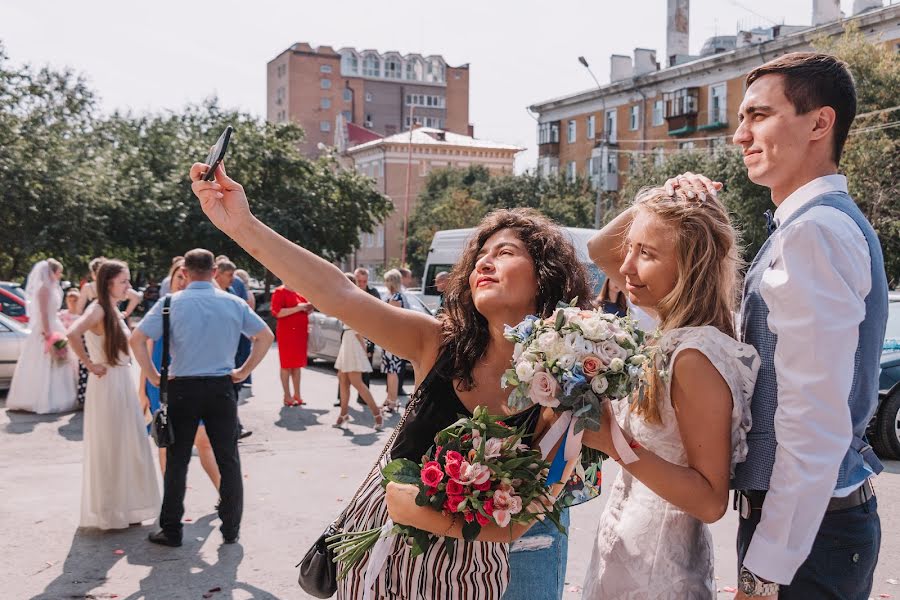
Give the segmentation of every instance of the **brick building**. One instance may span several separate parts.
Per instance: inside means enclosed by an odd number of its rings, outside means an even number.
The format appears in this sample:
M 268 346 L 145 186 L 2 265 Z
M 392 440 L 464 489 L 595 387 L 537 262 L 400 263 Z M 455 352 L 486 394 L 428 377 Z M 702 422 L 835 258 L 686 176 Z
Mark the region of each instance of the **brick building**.
M 738 125 L 736 117 L 743 95 L 745 76 L 754 68 L 784 53 L 811 50 L 813 41 L 820 36 L 839 36 L 849 22 L 853 22 L 866 36 L 883 41 L 900 51 L 900 5 L 882 7 L 881 0 L 856 0 L 851 17 L 842 19 L 838 0 L 812 0 L 813 26 L 777 25 L 769 28 L 738 32 L 737 36 L 717 36 L 706 41 L 699 56 L 687 55 L 688 17 L 688 0 L 668 0 L 669 8 L 666 57 L 662 69 L 653 50 L 636 48 L 632 56 L 616 55 L 611 56 L 611 82 L 594 89 L 537 103 L 529 107 L 538 117 L 538 171 L 545 174 L 561 172 L 572 178 L 579 176 L 590 178 L 598 190 L 614 192 L 620 188 L 620 173 L 626 173 L 633 157 L 651 155 L 661 163 L 666 153 L 690 149 L 712 149 L 731 144 L 731 138 Z
M 450 67 L 440 55 L 428 56 L 343 48 L 336 51 L 327 45 L 314 48 L 307 43 L 296 43 L 267 63 L 267 119 L 273 122 L 293 121 L 301 125 L 307 134 L 302 148 L 305 154 L 312 156 L 318 153 L 319 143 L 329 146 L 334 143 L 337 117 L 383 136 L 389 136 L 409 129 L 413 122 L 463 135 L 472 135 L 469 119 L 469 66 Z
M 418 196 L 430 171 L 448 167 L 463 168 L 473 165 L 483 165 L 494 174 L 512 174 L 515 155 L 524 149 L 515 146 L 483 140 L 436 128 L 418 127 L 409 131 L 359 144 L 346 149 L 343 156 L 352 162 L 353 168 L 373 179 L 378 190 L 391 199 L 394 205 L 394 211 L 374 234 L 363 234 L 360 248 L 348 263 L 347 267 L 363 267 L 379 270 L 401 258 L 404 230 L 404 214 L 413 214 Z M 351 140 L 367 135 L 351 124 L 349 134 Z

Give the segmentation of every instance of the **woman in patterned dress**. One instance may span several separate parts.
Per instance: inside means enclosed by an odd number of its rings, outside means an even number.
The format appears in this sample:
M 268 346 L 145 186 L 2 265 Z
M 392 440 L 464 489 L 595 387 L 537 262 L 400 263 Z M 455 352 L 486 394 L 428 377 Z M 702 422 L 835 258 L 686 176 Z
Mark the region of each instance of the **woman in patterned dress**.
M 500 387 L 500 377 L 509 364 L 514 345 L 503 337 L 505 323 L 518 323 L 528 314 L 550 315 L 558 301 L 588 297 L 587 276 L 570 241 L 556 225 L 531 209 L 499 210 L 486 217 L 469 242 L 447 288 L 445 311 L 439 318 L 382 303 L 349 282 L 337 267 L 280 236 L 253 216 L 241 185 L 227 177 L 222 165 L 216 171 L 214 183 L 200 180 L 207 166 L 197 163 L 191 168 L 192 187 L 209 219 L 277 276 L 308 298 L 310 302 L 392 353 L 409 359 L 416 375 L 417 391 L 402 431 L 385 460 L 402 456 L 419 460 L 437 432 L 455 422 L 458 414 L 484 405 L 491 414 L 509 414 L 507 391 Z M 440 543 L 413 559 L 405 542 L 397 538 L 390 557 L 374 583 L 374 598 L 463 598 L 500 599 L 508 583 L 508 543 L 522 535 L 527 527 L 486 525 L 476 541 L 461 545 L 450 555 Z M 463 538 L 460 520 L 414 503 L 418 488 L 391 483 L 383 490 L 377 472 L 371 473 L 356 500 L 348 505 L 344 527 L 348 532 L 385 524 L 387 518 L 443 536 Z M 338 598 L 361 598 L 367 559 L 361 560 L 340 584 Z M 538 436 L 552 420 L 552 409 L 529 409 L 519 415 Z
M 381 409 L 385 412 L 392 412 L 398 408 L 399 377 L 408 363 L 404 359 L 385 350 L 382 356 L 382 370 L 386 375 L 387 396 Z M 402 273 L 397 269 L 391 269 L 384 274 L 384 280 L 389 296 L 387 302 L 392 305 L 404 309 L 408 308 L 406 299 L 402 291 Z

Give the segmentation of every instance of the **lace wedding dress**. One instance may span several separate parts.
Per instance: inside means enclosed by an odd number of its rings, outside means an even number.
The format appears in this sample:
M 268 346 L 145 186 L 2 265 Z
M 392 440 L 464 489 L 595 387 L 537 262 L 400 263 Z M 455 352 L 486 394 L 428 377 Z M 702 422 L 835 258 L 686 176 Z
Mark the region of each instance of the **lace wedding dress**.
M 628 599 L 676 600 L 715 599 L 716 593 L 712 536 L 707 526 L 699 520 L 667 502 L 623 469 L 619 473 L 610 491 L 610 496 L 600 521 L 584 586 L 583 598 L 594 600 Z M 679 328 L 666 333 L 659 343 L 671 366 L 679 352 L 689 348 L 697 349 L 712 362 L 730 388 L 733 399 L 731 436 L 732 442 L 732 475 L 735 463 L 743 461 L 747 454 L 746 434 L 751 424 L 750 403 L 759 366 L 759 358 L 753 347 L 737 341 L 713 327 Z M 645 448 L 672 463 L 687 467 L 688 463 L 667 383 L 661 410 L 662 424 L 649 424 L 641 417 L 632 413 L 627 399 L 613 403 L 613 410 L 621 427 Z

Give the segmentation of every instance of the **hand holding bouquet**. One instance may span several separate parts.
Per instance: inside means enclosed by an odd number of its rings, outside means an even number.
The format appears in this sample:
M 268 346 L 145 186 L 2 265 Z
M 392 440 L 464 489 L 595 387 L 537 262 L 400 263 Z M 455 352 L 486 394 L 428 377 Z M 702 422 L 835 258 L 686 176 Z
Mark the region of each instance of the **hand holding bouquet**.
M 58 332 L 54 332 L 45 337 L 45 352 L 51 355 L 54 365 L 58 366 L 66 364 L 69 360 L 68 339 Z
M 484 407 L 477 407 L 471 418 L 463 418 L 437 434 L 434 447 L 424 456 L 420 464 L 402 458 L 391 461 L 382 470 L 384 486 L 389 482 L 415 485 L 418 489 L 416 505 L 430 507 L 461 522 L 463 538 L 468 542 L 476 540 L 483 527 L 489 524 L 505 527 L 513 523 L 529 524 L 540 516 L 547 517 L 559 527 L 559 514 L 546 483 L 549 464 L 542 458 L 540 452 L 523 443 L 524 428 L 513 428 L 504 424 L 501 418 L 489 415 Z M 340 563 L 339 578 L 343 578 L 356 563 L 378 542 L 382 547 L 373 549 L 367 569 L 379 571 L 389 550 L 391 537 L 398 534 L 409 539 L 412 557 L 423 553 L 433 544 L 440 540 L 441 536 L 404 525 L 395 525 L 389 520 L 385 527 L 359 532 L 342 533 L 330 538 L 329 548 L 335 550 L 336 561 Z M 443 539 L 449 552 L 453 551 L 455 539 L 448 537 Z
M 535 404 L 552 408 L 561 416 L 542 440 L 540 446 L 546 457 L 559 440 L 563 438 L 563 445 L 551 470 L 550 482 L 561 473 L 562 466 L 577 455 L 580 448 L 581 432 L 586 428 L 596 431 L 600 428 L 602 412 L 601 402 L 607 398 L 623 398 L 634 392 L 643 395 L 644 365 L 648 362 L 644 346 L 645 335 L 629 317 L 620 317 L 597 310 L 583 310 L 562 302 L 550 317 L 543 319 L 531 315 L 514 327 L 506 326 L 505 339 L 516 343 L 511 367 L 505 372 L 500 385 L 514 388 L 509 397 L 509 406 L 518 411 Z

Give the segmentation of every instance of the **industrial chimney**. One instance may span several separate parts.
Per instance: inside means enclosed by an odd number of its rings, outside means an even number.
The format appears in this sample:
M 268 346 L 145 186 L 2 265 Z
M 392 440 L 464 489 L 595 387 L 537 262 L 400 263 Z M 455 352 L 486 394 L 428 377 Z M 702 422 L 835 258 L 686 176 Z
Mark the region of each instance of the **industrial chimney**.
M 812 25 L 817 26 L 836 21 L 841 20 L 840 0 L 813 0 L 813 6 Z
M 685 57 L 689 55 L 689 0 L 667 0 L 667 32 L 666 36 L 667 50 L 666 54 L 667 66 L 673 66 L 679 62 L 678 57 Z

